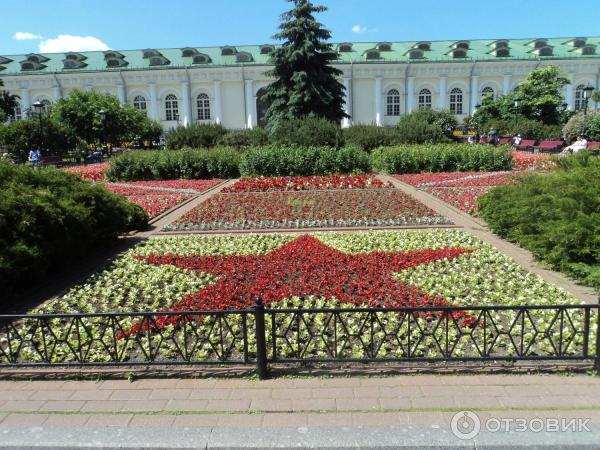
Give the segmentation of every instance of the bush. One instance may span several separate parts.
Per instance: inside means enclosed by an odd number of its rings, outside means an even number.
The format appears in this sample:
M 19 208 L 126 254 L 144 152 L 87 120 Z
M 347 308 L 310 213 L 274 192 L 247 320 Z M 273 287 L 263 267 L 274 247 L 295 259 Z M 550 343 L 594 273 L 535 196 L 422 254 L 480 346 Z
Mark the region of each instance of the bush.
M 396 126 L 395 138 L 398 143 L 405 144 L 442 143 L 450 141 L 448 137 L 457 125 L 456 119 L 449 112 L 434 110 L 428 108 L 424 108 L 404 115 L 401 117 Z
M 388 146 L 396 143 L 396 134 L 394 129 L 386 128 L 373 125 L 355 125 L 343 130 L 343 135 L 345 143 L 349 145 L 354 145 L 364 150 L 369 152 L 381 146 Z
M 239 150 L 250 147 L 267 145 L 269 141 L 269 135 L 267 131 L 262 128 L 258 128 L 231 131 L 221 137 L 220 142 L 221 145 L 233 147 Z
M 145 212 L 139 207 L 97 185 L 81 180 L 78 176 L 51 168 L 35 170 L 25 166 L 18 166 L 0 162 L 0 286 L 10 286 L 15 287 L 24 282 L 34 282 L 56 265 L 83 255 L 92 247 L 100 244 L 105 245 L 107 240 L 116 238 L 117 234 L 146 227 L 148 218 Z
M 562 139 L 562 131 L 560 125 L 547 125 L 540 121 L 528 119 L 522 116 L 511 121 L 492 120 L 486 123 L 482 128 L 482 132 L 485 133 L 491 128 L 496 129 L 500 135 L 512 136 L 520 134 L 523 139 L 527 139 L 542 140 L 547 139 L 558 140 Z
M 168 149 L 180 149 L 188 147 L 193 148 L 209 148 L 215 146 L 219 141 L 228 131 L 220 124 L 193 124 L 188 126 L 179 126 L 168 132 L 165 139 L 166 145 Z
M 574 140 L 579 136 L 583 136 L 592 141 L 600 141 L 600 111 L 588 111 L 587 116 L 583 112 L 579 112 L 573 116 L 571 118 L 563 128 L 563 133 L 566 139 L 570 142 Z
M 343 144 L 343 137 L 340 125 L 320 118 L 304 118 L 302 119 L 295 119 L 278 121 L 276 125 L 270 130 L 270 141 L 274 144 L 283 146 L 287 145 L 308 147 L 315 146 L 326 146 L 340 148 Z
M 435 145 L 408 145 L 393 147 L 383 147 L 376 150 L 371 154 L 371 166 L 374 171 L 378 172 L 398 174 L 426 172 L 471 171 L 511 170 L 512 158 L 507 149 L 485 145 L 453 144 L 439 144 Z
M 574 159 L 572 163 L 565 164 L 566 170 L 559 170 L 549 174 L 523 177 L 522 182 L 518 185 L 496 187 L 479 200 L 479 213 L 487 222 L 494 232 L 532 251 L 535 255 L 555 268 L 563 271 L 595 287 L 600 288 L 600 200 L 600 163 L 594 158 L 578 155 L 567 159 Z
M 188 179 L 229 178 L 239 176 L 239 170 L 240 154 L 234 149 L 226 147 L 218 147 L 211 149 L 186 149 L 170 151 L 161 150 L 128 152 L 114 158 L 110 168 L 107 172 L 107 176 L 110 180 L 117 181 Z
M 295 176 L 326 175 L 342 173 L 364 173 L 370 171 L 368 154 L 357 147 L 350 146 L 339 149 L 327 147 L 272 146 L 250 149 L 242 155 L 242 160 L 240 166 L 240 172 L 242 176 Z

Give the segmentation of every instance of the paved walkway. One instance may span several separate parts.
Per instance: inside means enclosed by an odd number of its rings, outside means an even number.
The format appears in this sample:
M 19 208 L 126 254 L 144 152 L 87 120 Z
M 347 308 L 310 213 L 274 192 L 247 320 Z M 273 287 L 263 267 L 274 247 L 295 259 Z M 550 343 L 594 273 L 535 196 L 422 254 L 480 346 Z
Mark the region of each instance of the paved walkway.
M 256 381 L 237 379 L 150 379 L 131 382 L 124 380 L 89 381 L 0 381 L 0 435 L 23 445 L 44 435 L 46 445 L 50 436 L 60 441 L 60 432 L 68 428 L 70 435 L 92 430 L 108 438 L 110 428 L 129 429 L 133 441 L 137 430 L 144 430 L 139 439 L 150 435 L 167 436 L 161 430 L 174 430 L 217 433 L 221 442 L 243 447 L 239 433 L 251 433 L 267 428 L 322 440 L 337 434 L 337 438 L 359 430 L 364 432 L 354 437 L 356 444 L 360 437 L 371 436 L 364 447 L 380 441 L 381 436 L 374 441 L 369 431 L 377 430 L 388 438 L 402 432 L 405 438 L 424 438 L 417 448 L 423 448 L 439 439 L 455 439 L 451 425 L 454 415 L 463 410 L 471 411 L 482 424 L 496 426 L 499 420 L 517 426 L 517 420 L 572 420 L 585 425 L 578 437 L 600 439 L 596 431 L 600 429 L 600 378 L 584 375 L 417 375 L 373 378 L 315 378 Z M 237 429 L 224 436 L 218 432 L 232 428 Z M 279 439 L 290 435 L 274 433 L 271 437 Z M 456 441 L 448 448 L 459 448 Z

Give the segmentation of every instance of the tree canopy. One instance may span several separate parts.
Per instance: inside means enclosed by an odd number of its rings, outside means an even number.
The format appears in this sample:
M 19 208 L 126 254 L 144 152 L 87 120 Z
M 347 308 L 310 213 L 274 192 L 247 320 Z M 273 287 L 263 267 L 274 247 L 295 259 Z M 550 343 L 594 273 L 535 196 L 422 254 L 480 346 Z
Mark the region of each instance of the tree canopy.
M 10 94 L 5 90 L 1 89 L 0 92 L 0 122 L 2 122 L 8 117 L 14 115 L 14 110 L 16 106 L 16 96 Z M 4 86 L 2 79 L 0 79 L 0 87 Z
M 282 15 L 278 33 L 273 38 L 284 41 L 282 46 L 275 49 L 272 55 L 272 63 L 275 67 L 267 74 L 276 80 L 266 88 L 261 100 L 269 106 L 266 113 L 266 121 L 271 126 L 282 120 L 309 117 L 316 117 L 338 122 L 347 117 L 343 110 L 344 100 L 344 86 L 336 79 L 343 73 L 331 65 L 339 57 L 331 44 L 327 42 L 331 37 L 331 32 L 315 19 L 314 14 L 326 11 L 327 7 L 314 5 L 308 0 L 287 0 L 294 4 L 293 8 Z

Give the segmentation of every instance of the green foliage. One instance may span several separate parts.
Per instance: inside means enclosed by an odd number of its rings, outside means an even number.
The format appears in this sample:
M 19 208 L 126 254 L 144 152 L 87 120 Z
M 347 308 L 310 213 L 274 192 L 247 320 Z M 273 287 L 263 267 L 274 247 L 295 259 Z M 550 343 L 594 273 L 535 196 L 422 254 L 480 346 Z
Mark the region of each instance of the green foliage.
M 331 33 L 315 20 L 314 14 L 326 11 L 325 6 L 315 6 L 308 0 L 287 0 L 294 4 L 293 8 L 282 15 L 282 21 L 279 27 L 280 32 L 273 37 L 285 42 L 272 53 L 271 63 L 275 66 L 267 75 L 276 80 L 265 88 L 265 93 L 261 99 L 268 107 L 265 117 L 269 125 L 274 125 L 281 120 L 309 117 L 320 117 L 335 122 L 340 122 L 346 115 L 343 110 L 344 100 L 344 86 L 337 80 L 343 72 L 331 65 L 339 60 L 337 53 L 328 41 L 331 37 Z
M 93 91 L 83 91 L 75 90 L 68 97 L 59 99 L 48 113 L 51 119 L 61 123 L 72 131 L 74 135 L 89 145 L 107 142 L 107 143 L 118 144 L 125 140 L 131 140 L 136 136 L 144 135 L 149 129 L 157 129 L 155 124 L 142 113 L 130 105 L 122 105 L 115 96 Z M 105 111 L 106 115 L 104 122 L 99 111 Z
M 571 118 L 563 128 L 563 133 L 566 139 L 570 142 L 574 140 L 579 136 L 583 136 L 592 141 L 600 141 L 600 111 L 588 111 L 587 115 L 583 112 L 579 112 L 571 117 Z
M 341 147 L 343 144 L 343 137 L 341 129 L 339 125 L 326 119 L 314 117 L 306 117 L 308 118 L 282 120 L 276 123 L 270 130 L 270 142 L 277 145 L 306 146 L 304 147 L 317 146 Z
M 586 153 L 563 159 L 563 169 L 549 174 L 523 177 L 522 182 L 518 185 L 496 187 L 479 200 L 479 213 L 487 222 L 494 232 L 530 250 L 538 257 L 553 267 L 600 289 L 600 205 L 600 163 L 597 158 L 590 158 Z
M 108 240 L 116 238 L 119 233 L 145 228 L 148 219 L 146 213 L 139 207 L 97 185 L 82 181 L 78 176 L 51 168 L 35 169 L 0 162 L 0 286 L 16 286 L 20 283 L 34 283 L 53 266 L 85 254 L 92 247 L 99 244 L 105 245 Z
M 193 124 L 188 126 L 178 126 L 167 133 L 165 140 L 168 149 L 181 149 L 186 147 L 195 148 L 207 148 L 214 147 L 228 131 L 220 124 Z
M 267 145 L 269 141 L 269 135 L 267 131 L 257 126 L 256 128 L 239 130 L 230 131 L 221 137 L 219 143 L 221 145 L 232 147 L 241 150 L 249 147 Z
M 181 179 L 234 178 L 239 176 L 240 154 L 234 149 L 226 147 L 217 147 L 210 149 L 185 149 L 169 151 L 164 150 L 127 152 L 113 159 L 106 175 L 113 181 L 158 180 Z
M 548 139 L 553 139 L 557 140 L 562 139 L 562 130 L 560 125 L 547 125 L 540 121 L 528 119 L 521 116 L 508 121 L 496 119 L 491 120 L 483 129 L 484 132 L 492 128 L 496 129 L 501 136 L 513 136 L 519 134 L 525 139 L 533 139 L 537 140 Z
M 272 146 L 250 149 L 243 154 L 240 166 L 240 172 L 242 176 L 294 176 L 325 175 L 343 173 L 359 173 L 370 172 L 369 161 L 367 153 L 356 147 L 349 146 L 338 149 L 329 147 Z
M 357 146 L 362 149 L 369 152 L 379 147 L 392 145 L 396 143 L 397 139 L 396 134 L 394 129 L 386 128 L 373 125 L 355 125 L 343 130 L 343 138 L 346 144 Z
M 14 110 L 17 104 L 16 100 L 16 96 L 10 94 L 4 90 L 0 90 L 0 123 L 5 122 L 6 118 L 14 115 Z M 3 80 L 0 78 L 0 87 L 4 86 Z
M 396 142 L 404 144 L 438 143 L 449 142 L 448 136 L 457 124 L 456 120 L 449 112 L 434 110 L 427 108 L 423 108 L 402 116 L 396 125 L 395 134 Z
M 66 127 L 61 123 L 51 117 L 45 117 L 41 127 L 38 119 L 34 118 L 15 121 L 0 127 L 0 147 L 6 149 L 11 156 L 13 160 L 21 162 L 27 161 L 27 156 L 32 147 L 42 146 L 44 156 L 51 155 L 65 155 L 67 151 L 73 148 L 77 145 L 78 141 L 72 130 Z
M 489 97 L 484 98 L 481 105 L 470 119 L 470 123 L 482 132 L 487 131 L 494 121 L 510 122 L 521 116 L 527 119 L 538 121 L 548 125 L 559 125 L 565 117 L 565 109 L 562 89 L 570 82 L 556 66 L 547 66 L 535 70 L 528 74 L 527 79 L 519 83 L 519 92 L 497 97 L 493 99 Z M 518 108 L 514 105 L 517 99 L 521 102 Z
M 512 158 L 506 149 L 485 145 L 453 144 L 438 144 L 436 145 L 406 145 L 394 147 L 382 147 L 374 151 L 371 155 L 371 164 L 373 171 L 378 172 L 397 174 L 427 172 L 468 171 L 481 171 L 510 170 L 512 165 Z

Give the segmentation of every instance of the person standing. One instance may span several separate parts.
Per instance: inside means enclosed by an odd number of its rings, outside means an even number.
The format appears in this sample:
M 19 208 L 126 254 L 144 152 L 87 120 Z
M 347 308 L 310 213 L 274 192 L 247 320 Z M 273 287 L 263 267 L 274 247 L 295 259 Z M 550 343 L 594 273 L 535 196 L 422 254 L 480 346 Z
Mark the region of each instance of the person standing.
M 497 132 L 494 128 L 490 128 L 490 129 L 487 136 L 487 140 L 489 144 L 496 146 L 498 142 L 498 137 Z
M 41 154 L 40 150 L 34 147 L 30 150 L 28 159 L 31 163 L 34 168 L 37 168 L 41 163 Z

